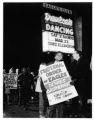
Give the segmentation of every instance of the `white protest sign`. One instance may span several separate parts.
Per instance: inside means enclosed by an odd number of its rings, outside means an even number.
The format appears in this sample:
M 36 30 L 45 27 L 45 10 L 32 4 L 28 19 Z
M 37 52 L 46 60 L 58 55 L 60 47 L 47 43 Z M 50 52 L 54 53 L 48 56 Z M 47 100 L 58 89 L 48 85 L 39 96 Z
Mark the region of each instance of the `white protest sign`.
M 18 75 L 15 73 L 10 73 L 12 74 L 8 74 L 8 79 L 5 83 L 5 87 L 9 89 L 17 89 L 17 81 Z
M 47 66 L 43 66 L 43 68 L 41 67 L 39 71 L 39 73 L 42 78 L 44 85 L 47 90 L 47 95 L 49 103 L 49 105 L 53 105 L 67 100 L 75 97 L 79 95 L 78 94 L 74 86 L 72 85 L 70 85 L 71 79 L 67 70 L 65 66 L 64 62 L 58 62 L 56 63 L 55 63 L 51 65 Z

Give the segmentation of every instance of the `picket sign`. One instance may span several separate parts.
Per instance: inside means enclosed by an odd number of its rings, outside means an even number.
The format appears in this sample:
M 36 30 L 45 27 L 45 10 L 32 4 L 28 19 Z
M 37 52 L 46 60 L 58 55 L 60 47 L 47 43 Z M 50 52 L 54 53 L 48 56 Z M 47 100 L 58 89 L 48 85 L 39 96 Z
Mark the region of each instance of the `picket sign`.
M 47 93 L 47 97 L 49 102 L 49 105 L 52 105 L 57 104 L 61 102 L 63 102 L 67 100 L 71 99 L 77 96 L 78 96 L 78 94 L 74 86 L 75 85 L 72 85 L 70 84 L 71 80 L 71 78 L 69 74 L 63 61 L 62 62 L 58 62 L 50 65 L 48 66 L 41 66 L 39 72 L 39 74 L 41 77 L 44 85 L 47 90 L 46 93 Z
M 10 74 L 4 74 L 4 75 L 3 79 L 4 77 L 5 88 L 10 89 L 17 89 L 17 81 L 18 75 L 16 73 L 12 73 Z

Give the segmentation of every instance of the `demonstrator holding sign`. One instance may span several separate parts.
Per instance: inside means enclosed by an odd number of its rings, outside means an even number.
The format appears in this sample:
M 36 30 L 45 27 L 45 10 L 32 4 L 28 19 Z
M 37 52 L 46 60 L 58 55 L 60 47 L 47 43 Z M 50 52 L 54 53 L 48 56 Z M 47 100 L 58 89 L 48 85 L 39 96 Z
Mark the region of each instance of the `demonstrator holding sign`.
M 41 66 L 39 70 L 39 76 L 41 80 L 40 80 L 42 84 L 42 85 L 41 87 L 41 83 L 40 85 L 42 90 L 44 101 L 43 99 L 44 103 L 44 109 L 45 107 L 45 101 L 48 102 L 44 99 L 48 98 L 49 108 L 46 113 L 48 113 L 49 118 L 50 117 L 64 117 L 62 116 L 63 112 L 63 104 L 62 102 L 66 101 L 79 95 L 77 93 L 74 86 L 72 85 L 70 85 L 71 79 L 67 70 L 63 61 L 62 62 L 63 57 L 62 53 L 58 52 L 60 53 L 56 53 L 55 57 L 55 61 L 54 64 L 48 65 L 49 66 L 43 65 Z M 43 85 L 46 90 L 43 89 Z M 38 93 L 37 89 L 36 87 L 36 90 Z M 54 115 L 55 113 L 55 116 Z

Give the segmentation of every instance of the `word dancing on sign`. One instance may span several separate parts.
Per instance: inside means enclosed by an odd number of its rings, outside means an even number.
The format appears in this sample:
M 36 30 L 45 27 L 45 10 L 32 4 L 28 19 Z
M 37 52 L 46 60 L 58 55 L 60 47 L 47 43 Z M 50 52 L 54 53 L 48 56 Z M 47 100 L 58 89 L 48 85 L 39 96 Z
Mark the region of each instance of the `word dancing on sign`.
M 73 29 L 71 29 L 67 28 L 58 26 L 47 24 L 46 25 L 46 30 L 48 31 L 61 33 L 72 35 L 74 34 L 73 31 Z

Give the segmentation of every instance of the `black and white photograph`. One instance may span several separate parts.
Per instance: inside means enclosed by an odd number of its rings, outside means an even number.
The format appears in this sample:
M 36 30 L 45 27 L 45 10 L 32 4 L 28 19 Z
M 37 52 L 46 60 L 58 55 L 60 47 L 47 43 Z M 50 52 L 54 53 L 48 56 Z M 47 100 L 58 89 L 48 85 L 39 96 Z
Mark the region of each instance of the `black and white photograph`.
M 3 2 L 3 73 L 2 81 L 3 85 L 2 90 L 3 98 L 3 118 L 92 118 L 92 8 L 92 2 L 55 2 Z

